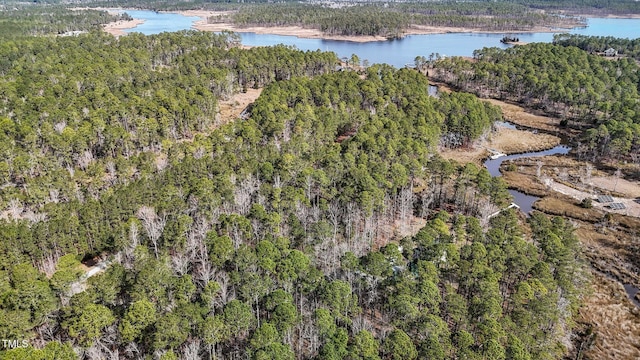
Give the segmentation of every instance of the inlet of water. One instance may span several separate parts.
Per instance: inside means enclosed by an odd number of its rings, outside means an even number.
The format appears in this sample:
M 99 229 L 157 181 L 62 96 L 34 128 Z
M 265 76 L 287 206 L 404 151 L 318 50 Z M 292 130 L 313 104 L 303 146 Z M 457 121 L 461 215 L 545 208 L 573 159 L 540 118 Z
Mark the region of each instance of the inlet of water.
M 627 294 L 629 298 L 635 306 L 640 308 L 640 302 L 636 297 L 636 296 L 640 290 L 636 287 L 630 284 L 624 284 L 624 287 Z
M 558 145 L 551 149 L 540 151 L 509 155 L 495 159 L 489 159 L 484 162 L 484 165 L 492 176 L 501 176 L 500 167 L 503 161 L 508 160 L 522 158 L 538 157 L 559 154 L 566 154 L 572 149 L 565 145 Z M 535 202 L 540 199 L 539 197 L 528 195 L 522 192 L 515 190 L 508 190 L 514 199 L 514 203 L 516 203 L 525 214 L 529 214 L 532 210 Z

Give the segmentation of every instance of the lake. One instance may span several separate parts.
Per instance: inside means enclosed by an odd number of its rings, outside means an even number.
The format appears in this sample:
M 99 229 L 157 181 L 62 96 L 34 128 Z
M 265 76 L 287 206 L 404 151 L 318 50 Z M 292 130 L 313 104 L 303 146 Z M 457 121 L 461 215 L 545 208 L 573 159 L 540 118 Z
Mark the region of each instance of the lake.
M 155 34 L 163 32 L 172 32 L 190 29 L 195 21 L 201 20 L 199 17 L 190 17 L 173 13 L 163 13 L 146 10 L 122 10 L 135 19 L 141 19 L 145 21 L 143 24 L 141 24 L 134 28 L 123 30 L 126 32 L 138 32 L 147 35 Z
M 367 60 L 371 63 L 386 63 L 398 67 L 413 63 L 416 56 L 427 56 L 433 53 L 449 56 L 472 56 L 474 50 L 486 47 L 496 47 L 505 48 L 509 46 L 499 42 L 505 34 L 473 33 L 459 33 L 416 35 L 410 35 L 400 39 L 386 41 L 361 43 L 345 41 L 300 38 L 293 36 L 247 33 L 240 33 L 242 40 L 242 44 L 249 46 L 265 46 L 281 44 L 291 45 L 303 50 L 316 50 L 333 51 L 340 57 L 349 57 L 353 54 L 357 54 L 361 60 Z M 178 31 L 188 29 L 200 18 L 170 13 L 157 13 L 153 11 L 125 10 L 128 14 L 137 19 L 144 19 L 144 23 L 135 28 L 126 30 L 128 32 L 138 32 L 149 35 L 167 31 Z M 572 29 L 570 33 L 587 35 L 608 36 L 627 38 L 640 38 L 640 19 L 588 18 L 588 27 Z M 513 35 L 525 42 L 552 42 L 553 33 L 522 33 Z

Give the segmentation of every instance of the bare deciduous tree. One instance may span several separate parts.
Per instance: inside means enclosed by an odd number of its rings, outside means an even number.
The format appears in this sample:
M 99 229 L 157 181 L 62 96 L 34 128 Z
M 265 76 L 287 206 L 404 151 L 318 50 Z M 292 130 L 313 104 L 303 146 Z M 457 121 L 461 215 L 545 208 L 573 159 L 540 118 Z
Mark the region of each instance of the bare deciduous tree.
M 171 256 L 172 269 L 178 276 L 182 276 L 188 273 L 189 267 L 190 262 L 188 257 L 183 251 L 178 251 Z
M 58 134 L 62 134 L 67 125 L 65 121 L 60 121 L 62 122 L 55 123 L 53 128 Z
M 127 269 L 132 269 L 135 258 L 135 250 L 139 243 L 139 231 L 137 222 L 131 220 L 129 231 L 129 238 L 130 242 L 125 248 L 123 254 L 123 258 L 122 265 Z
M 156 157 L 155 160 L 156 169 L 159 171 L 163 171 L 169 164 L 167 157 L 162 155 Z
M 193 156 L 194 156 L 195 159 L 200 159 L 205 156 L 206 150 L 202 147 L 198 147 L 194 152 Z
M 53 251 L 44 256 L 43 258 L 35 263 L 36 268 L 47 275 L 49 278 L 55 273 L 56 269 L 56 265 L 61 255 L 58 251 Z
M 50 201 L 54 203 L 58 203 L 60 199 L 59 197 L 60 193 L 58 189 L 53 188 L 49 190 L 49 193 Z
M 183 346 L 182 351 L 182 359 L 187 360 L 198 360 L 202 359 L 200 355 L 201 342 L 198 338 L 187 340 L 187 344 Z
M 166 214 L 159 216 L 156 212 L 154 208 L 146 206 L 139 207 L 137 214 L 138 218 L 142 221 L 143 226 L 154 248 L 154 253 L 156 258 L 158 258 L 158 241 L 161 236 L 163 231 L 166 224 Z
M 89 150 L 85 151 L 80 155 L 79 156 L 78 155 L 76 160 L 77 164 L 81 169 L 85 170 L 88 166 L 94 160 L 93 155 Z
M 251 205 L 251 200 L 252 196 L 260 187 L 260 181 L 251 175 L 250 175 L 245 179 L 238 185 L 237 184 L 234 193 L 234 200 L 238 213 L 245 215 L 249 212 Z
M 481 202 L 478 208 L 478 211 L 479 217 L 481 221 L 481 224 L 485 229 L 488 225 L 490 220 L 489 215 L 493 214 L 499 210 L 499 208 L 495 205 L 488 201 L 484 202 Z
M 20 200 L 16 199 L 12 199 L 9 204 L 9 206 L 7 210 L 9 215 L 11 219 L 15 220 L 19 219 L 25 208 L 24 207 Z
M 333 228 L 332 235 L 333 241 L 335 241 L 337 235 L 342 209 L 338 201 L 334 199 L 329 205 L 328 212 L 330 222 Z
M 400 227 L 399 231 L 403 234 L 407 232 L 411 220 L 413 216 L 413 207 L 414 195 L 411 187 L 409 186 L 401 189 L 400 193 L 398 197 L 398 214 L 400 222 Z
M 297 354 L 303 354 L 304 350 L 307 350 L 306 354 L 310 355 L 312 354 L 316 354 L 319 349 L 320 345 L 320 339 L 319 332 L 317 328 L 311 320 L 304 321 L 300 326 L 299 337 L 297 342 L 298 348 Z M 308 344 L 308 346 L 303 346 L 304 344 Z
M 195 265 L 194 278 L 201 286 L 203 288 L 214 278 L 215 272 L 207 256 L 206 261 L 200 261 Z
M 31 210 L 28 210 L 22 214 L 22 218 L 26 219 L 27 220 L 32 224 L 34 224 L 46 220 L 47 216 L 45 213 L 38 213 Z
M 366 331 L 372 332 L 373 331 L 373 327 L 370 321 L 369 321 L 362 315 L 360 315 L 355 318 L 352 323 L 352 331 L 355 335 L 356 334 L 363 330 L 368 330 Z
M 430 207 L 434 200 L 434 193 L 430 191 L 426 190 L 422 193 L 421 198 L 421 204 L 420 217 L 425 218 L 426 218 L 429 213 Z
M 215 276 L 215 280 L 219 283 L 220 287 L 220 292 L 219 290 L 221 306 L 227 305 L 226 304 L 235 298 L 235 296 L 231 287 L 229 275 L 225 272 L 220 272 Z

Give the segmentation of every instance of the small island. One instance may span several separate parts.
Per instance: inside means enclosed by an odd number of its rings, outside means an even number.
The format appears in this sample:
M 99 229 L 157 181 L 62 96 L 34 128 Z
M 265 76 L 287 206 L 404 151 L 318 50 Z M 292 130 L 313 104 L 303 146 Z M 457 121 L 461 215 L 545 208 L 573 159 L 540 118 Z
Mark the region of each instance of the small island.
M 525 42 L 521 42 L 519 38 L 518 37 L 506 36 L 506 35 L 499 41 L 504 44 L 515 45 L 523 45 L 527 44 Z

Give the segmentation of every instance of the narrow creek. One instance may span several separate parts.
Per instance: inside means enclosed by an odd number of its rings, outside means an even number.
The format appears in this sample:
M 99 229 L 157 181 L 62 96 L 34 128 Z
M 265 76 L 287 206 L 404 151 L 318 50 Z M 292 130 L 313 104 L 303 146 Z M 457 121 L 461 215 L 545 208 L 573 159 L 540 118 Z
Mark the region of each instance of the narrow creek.
M 572 148 L 564 144 L 561 144 L 547 150 L 508 155 L 494 159 L 488 159 L 483 163 L 491 175 L 495 177 L 501 176 L 500 167 L 503 161 L 508 160 L 522 158 L 540 157 L 544 156 L 560 154 L 566 155 Z M 509 193 L 514 197 L 514 203 L 516 203 L 524 213 L 528 215 L 533 210 L 533 203 L 539 199 L 539 197 L 528 195 L 522 192 L 515 190 L 509 190 Z

